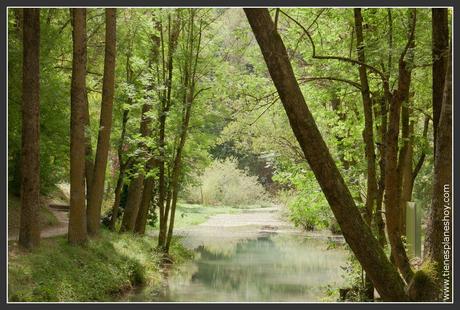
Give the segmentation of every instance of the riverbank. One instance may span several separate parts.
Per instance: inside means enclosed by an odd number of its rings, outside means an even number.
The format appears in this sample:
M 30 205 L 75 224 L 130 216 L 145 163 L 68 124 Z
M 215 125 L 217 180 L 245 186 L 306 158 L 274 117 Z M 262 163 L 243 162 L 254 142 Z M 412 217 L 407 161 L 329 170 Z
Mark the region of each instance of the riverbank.
M 54 302 L 65 301 L 111 301 L 134 287 L 143 285 L 153 287 L 160 285 L 162 280 L 161 254 L 155 250 L 156 242 L 152 237 L 113 233 L 103 228 L 100 237 L 89 241 L 85 246 L 72 246 L 68 244 L 65 236 L 43 239 L 40 247 L 32 252 L 27 252 L 19 248 L 16 242 L 9 242 L 8 261 L 8 298 L 9 302 L 20 301 L 50 301 Z M 177 266 L 191 258 L 191 253 L 182 246 L 176 238 L 172 244 L 170 251 L 171 256 Z

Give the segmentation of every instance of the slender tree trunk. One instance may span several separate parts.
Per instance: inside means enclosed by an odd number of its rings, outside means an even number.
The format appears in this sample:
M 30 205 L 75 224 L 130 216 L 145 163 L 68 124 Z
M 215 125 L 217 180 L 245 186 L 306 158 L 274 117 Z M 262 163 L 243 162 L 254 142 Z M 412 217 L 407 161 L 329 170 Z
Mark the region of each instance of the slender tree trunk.
M 172 194 L 171 203 L 171 214 L 166 243 L 165 248 L 166 253 L 168 253 L 172 238 L 175 218 L 175 214 L 179 189 L 179 179 L 181 170 L 182 158 L 182 154 L 186 139 L 191 113 L 192 102 L 191 95 L 187 95 L 187 99 L 185 111 L 185 115 L 183 121 L 180 140 L 178 148 L 176 154 L 173 167 L 173 171 L 171 187 Z M 187 90 L 188 93 L 191 90 Z
M 404 284 L 397 271 L 391 264 L 368 226 L 363 220 L 343 179 L 337 168 L 309 110 L 295 77 L 284 45 L 281 38 L 277 32 L 267 9 L 244 9 L 247 17 L 266 61 L 268 69 L 287 114 L 290 124 L 307 160 L 317 179 L 342 230 L 344 237 L 364 269 L 369 275 L 373 283 L 383 300 L 390 301 L 404 301 L 408 299 L 404 289 Z
M 432 261 L 436 263 L 440 280 L 445 279 L 452 280 L 452 222 L 452 153 L 452 56 L 450 51 L 448 63 L 448 68 L 446 72 L 446 80 L 444 84 L 444 93 L 442 107 L 438 125 L 435 163 L 434 174 L 433 194 L 426 234 L 424 258 L 425 261 Z M 447 256 L 447 262 L 447 265 L 444 260 Z
M 410 26 L 407 45 L 400 57 L 398 66 L 399 70 L 398 82 L 398 86 L 392 95 L 392 99 L 390 105 L 388 130 L 386 139 L 385 182 L 385 202 L 387 226 L 387 230 L 391 248 L 392 256 L 396 265 L 408 284 L 411 279 L 413 274 L 401 237 L 400 222 L 400 214 L 401 180 L 398 169 L 398 151 L 399 125 L 402 105 L 408 102 L 411 79 L 411 70 L 413 59 L 413 49 L 415 45 L 414 32 L 415 34 L 416 13 L 415 9 L 409 9 L 409 22 Z
M 122 191 L 124 186 L 124 179 L 126 170 L 129 165 L 131 160 L 127 159 L 125 162 L 123 159 L 125 138 L 126 134 L 126 125 L 128 121 L 129 113 L 129 109 L 124 109 L 122 116 L 122 125 L 120 139 L 117 150 L 119 169 L 119 173 L 114 193 L 114 203 L 112 207 L 112 215 L 109 228 L 114 231 L 116 223 L 118 218 L 118 214 Z M 132 83 L 133 72 L 130 61 L 131 57 L 132 41 L 129 41 L 128 45 L 129 49 L 126 57 L 126 81 L 128 84 Z M 128 106 L 132 106 L 132 99 L 129 95 L 127 101 Z M 130 32 L 127 33 L 130 35 Z
M 73 29 L 73 63 L 71 93 L 71 126 L 70 131 L 71 135 L 70 152 L 70 205 L 69 220 L 68 239 L 71 244 L 81 244 L 85 242 L 87 238 L 87 230 L 85 200 L 85 124 L 86 92 L 86 9 L 71 9 Z
M 97 235 L 99 230 L 100 224 L 101 208 L 103 199 L 105 175 L 107 163 L 109 146 L 110 146 L 110 137 L 112 122 L 112 111 L 114 92 L 115 70 L 116 44 L 116 9 L 112 8 L 105 9 L 106 19 L 106 29 L 105 33 L 106 39 L 105 48 L 104 71 L 102 96 L 100 122 L 93 179 L 91 190 L 91 196 L 89 197 L 87 211 L 87 219 L 88 233 L 91 235 Z
M 167 68 L 168 77 L 166 81 L 166 88 L 163 100 L 162 101 L 159 118 L 159 149 L 160 153 L 159 164 L 159 198 L 158 202 L 160 217 L 160 225 L 158 243 L 158 247 L 163 247 L 166 241 L 167 227 L 167 220 L 168 212 L 166 212 L 167 206 L 170 204 L 165 205 L 167 193 L 165 169 L 166 154 L 165 153 L 165 132 L 167 115 L 171 106 L 172 81 L 173 67 L 173 58 L 177 45 L 178 38 L 180 33 L 180 22 L 179 17 L 176 18 L 171 29 L 171 17 L 168 15 L 168 45 Z
M 362 65 L 359 68 L 359 73 L 361 85 L 361 91 L 365 122 L 365 126 L 363 134 L 363 139 L 365 143 L 365 153 L 367 161 L 367 187 L 365 220 L 369 227 L 372 227 L 372 222 L 374 210 L 376 202 L 377 190 L 376 164 L 373 128 L 373 112 L 368 81 L 366 66 Z M 360 8 L 355 8 L 354 13 L 358 60 L 362 63 L 366 63 L 364 47 L 365 47 L 362 24 L 363 20 Z M 374 300 L 374 288 L 366 272 L 366 299 L 370 300 Z
M 40 242 L 39 212 L 40 204 L 40 157 L 39 153 L 40 143 L 39 139 L 40 133 L 40 82 L 39 61 L 40 39 L 40 9 L 23 9 L 23 62 L 22 127 L 21 171 L 21 203 L 20 224 L 19 243 L 22 247 L 30 249 L 38 246 Z
M 379 162 L 380 176 L 378 182 L 378 190 L 376 200 L 376 209 L 374 221 L 377 228 L 379 242 L 383 248 L 387 242 L 385 232 L 385 223 L 383 219 L 383 198 L 385 187 L 385 163 L 386 149 L 385 145 L 386 141 L 387 125 L 387 101 L 384 95 L 383 97 L 379 98 L 380 104 L 380 115 L 381 119 L 379 131 L 380 135 L 380 141 L 379 150 L 380 158 Z
M 122 123 L 122 128 L 119 145 L 118 146 L 118 154 L 119 170 L 119 174 L 115 190 L 114 197 L 114 203 L 112 207 L 112 215 L 110 225 L 110 229 L 114 231 L 118 215 L 119 207 L 121 198 L 121 194 L 124 184 L 124 179 L 126 170 L 129 164 L 129 160 L 124 161 L 123 156 L 124 150 L 123 152 L 124 143 L 126 132 L 126 124 L 128 120 L 129 113 L 129 109 L 123 110 Z
M 437 136 L 438 125 L 440 116 L 443 97 L 444 86 L 447 66 L 449 47 L 449 36 L 448 13 L 448 8 L 432 8 L 432 57 L 433 61 L 432 68 L 432 95 L 433 117 L 434 150 L 436 150 Z M 434 152 L 434 156 L 436 156 L 436 152 Z
M 365 121 L 365 126 L 363 135 L 365 144 L 365 151 L 367 162 L 367 186 L 366 209 L 366 214 L 365 219 L 369 226 L 371 226 L 377 191 L 377 185 L 374 143 L 373 126 L 373 120 L 372 101 L 370 95 L 366 66 L 359 66 L 359 72 L 361 84 L 364 115 Z M 363 63 L 366 63 L 364 48 L 365 45 L 363 36 L 362 25 L 363 20 L 360 7 L 354 10 L 355 16 L 355 24 L 358 52 L 358 60 Z

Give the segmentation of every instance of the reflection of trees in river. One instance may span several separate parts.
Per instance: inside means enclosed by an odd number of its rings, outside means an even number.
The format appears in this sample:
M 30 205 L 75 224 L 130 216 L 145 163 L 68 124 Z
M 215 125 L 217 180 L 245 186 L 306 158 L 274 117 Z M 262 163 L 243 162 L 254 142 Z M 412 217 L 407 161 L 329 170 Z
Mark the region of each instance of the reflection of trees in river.
M 339 275 L 340 265 L 343 261 L 343 255 L 335 250 L 327 251 L 324 240 L 307 240 L 303 237 L 304 242 L 300 242 L 291 236 L 286 237 L 272 236 L 265 236 L 252 240 L 245 240 L 237 244 L 232 252 L 214 252 L 201 245 L 196 251 L 200 254 L 200 258 L 196 263 L 199 270 L 191 276 L 191 281 L 202 284 L 214 290 L 237 292 L 246 299 L 251 299 L 251 296 L 264 300 L 279 296 L 318 294 L 319 286 L 341 279 Z

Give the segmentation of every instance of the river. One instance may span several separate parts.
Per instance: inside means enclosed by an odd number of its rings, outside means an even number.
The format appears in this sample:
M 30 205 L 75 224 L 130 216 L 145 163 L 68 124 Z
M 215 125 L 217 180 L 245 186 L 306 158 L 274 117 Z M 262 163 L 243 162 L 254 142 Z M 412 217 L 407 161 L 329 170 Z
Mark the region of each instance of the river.
M 175 231 L 180 235 L 185 246 L 194 251 L 195 255 L 193 260 L 179 267 L 172 268 L 165 277 L 164 283 L 160 289 L 143 288 L 131 293 L 127 298 L 129 301 L 178 302 L 313 302 L 328 300 L 333 302 L 339 296 L 328 296 L 327 292 L 328 288 L 337 288 L 344 284 L 341 267 L 346 265 L 346 252 L 343 248 L 343 239 L 339 236 L 333 236 L 325 233 L 309 234 L 303 233 L 281 219 L 278 208 L 251 209 L 239 214 L 221 214 L 211 217 L 205 223 Z

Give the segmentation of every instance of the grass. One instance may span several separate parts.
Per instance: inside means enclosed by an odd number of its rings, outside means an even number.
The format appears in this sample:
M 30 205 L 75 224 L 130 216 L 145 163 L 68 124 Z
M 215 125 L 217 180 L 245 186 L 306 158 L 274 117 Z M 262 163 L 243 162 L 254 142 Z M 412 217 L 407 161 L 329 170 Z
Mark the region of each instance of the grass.
M 151 237 L 128 234 L 119 234 L 103 229 L 100 236 L 96 239 L 90 240 L 83 246 L 70 246 L 65 237 L 43 239 L 39 248 L 29 253 L 24 251 L 17 247 L 16 243 L 10 243 L 9 248 L 8 279 L 8 295 L 9 301 L 112 301 L 119 295 L 136 285 L 147 285 L 152 286 L 159 285 L 161 280 L 160 263 L 161 255 L 155 248 L 156 242 Z M 174 239 L 170 252 L 177 265 L 190 258 L 191 254 Z
M 10 234 L 19 231 L 20 223 L 20 198 L 13 195 L 9 193 L 8 196 L 8 227 Z M 48 227 L 58 225 L 59 221 L 49 209 L 45 207 L 44 203 L 42 203 L 40 209 L 39 214 L 39 218 L 41 227 Z

